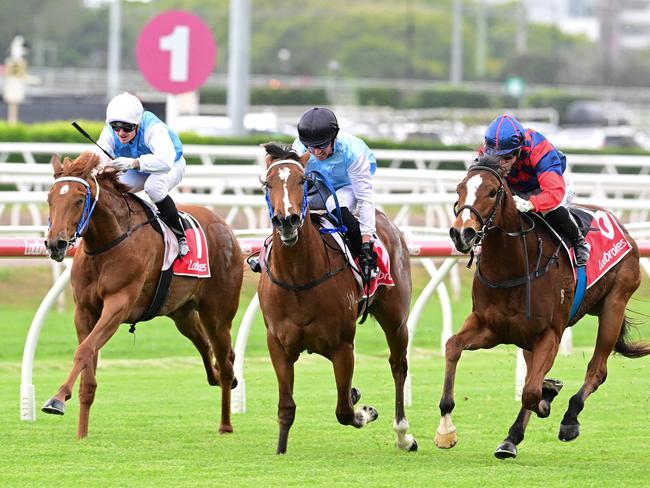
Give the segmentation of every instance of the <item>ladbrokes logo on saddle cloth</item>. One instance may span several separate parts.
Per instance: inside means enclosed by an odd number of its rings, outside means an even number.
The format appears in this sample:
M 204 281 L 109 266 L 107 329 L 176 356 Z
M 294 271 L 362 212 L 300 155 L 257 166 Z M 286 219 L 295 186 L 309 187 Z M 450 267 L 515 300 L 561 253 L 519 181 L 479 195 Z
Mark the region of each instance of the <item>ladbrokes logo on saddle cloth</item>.
M 207 246 L 207 241 L 203 230 L 195 219 L 190 215 L 183 212 L 179 212 L 185 232 L 187 242 L 190 248 L 190 252 L 184 257 L 178 257 L 178 243 L 176 238 L 170 230 L 165 226 L 165 245 L 166 253 L 163 267 L 163 271 L 173 264 L 173 273 L 176 275 L 188 276 L 200 278 L 207 278 L 211 276 L 210 272 L 208 251 Z
M 608 212 L 600 210 L 594 211 L 580 207 L 578 212 L 574 212 L 574 216 L 579 220 L 580 227 L 590 229 L 585 238 L 591 247 L 589 259 L 586 268 L 586 284 L 587 288 L 596 283 L 607 271 L 621 260 L 632 248 L 615 218 Z

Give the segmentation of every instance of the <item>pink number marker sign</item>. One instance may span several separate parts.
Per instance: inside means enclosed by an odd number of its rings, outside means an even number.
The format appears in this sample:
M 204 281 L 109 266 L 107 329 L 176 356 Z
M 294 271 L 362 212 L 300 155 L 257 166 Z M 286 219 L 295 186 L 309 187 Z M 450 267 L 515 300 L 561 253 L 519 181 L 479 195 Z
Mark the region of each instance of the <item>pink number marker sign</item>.
M 155 88 L 163 92 L 174 94 L 189 92 L 198 89 L 211 73 L 216 63 L 217 55 L 217 47 L 209 28 L 199 17 L 188 12 L 174 10 L 165 12 L 155 17 L 145 25 L 137 40 L 136 55 L 139 67 L 146 80 Z

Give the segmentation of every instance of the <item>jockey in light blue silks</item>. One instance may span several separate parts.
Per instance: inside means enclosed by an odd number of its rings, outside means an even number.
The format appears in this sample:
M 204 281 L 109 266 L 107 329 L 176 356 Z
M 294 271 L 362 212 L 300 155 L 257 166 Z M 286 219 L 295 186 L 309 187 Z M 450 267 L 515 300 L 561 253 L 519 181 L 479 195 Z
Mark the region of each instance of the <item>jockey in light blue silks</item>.
M 152 113 L 144 110 L 141 102 L 133 95 L 125 92 L 114 97 L 109 103 L 106 110 L 106 125 L 99 136 L 98 145 L 114 156 L 113 160 L 98 149 L 95 150 L 104 164 L 123 172 L 119 179 L 134 192 L 144 190 L 158 209 L 161 218 L 178 239 L 180 257 L 190 252 L 175 203 L 169 195 L 169 191 L 180 183 L 184 175 L 186 166 L 181 142 L 176 133 Z
M 375 233 L 375 208 L 372 183 L 372 178 L 377 166 L 375 157 L 364 141 L 352 135 L 340 132 L 336 117 L 332 111 L 326 108 L 312 108 L 303 114 L 298 124 L 298 137 L 293 144 L 293 148 L 299 155 L 309 151 L 310 155 L 305 172 L 316 171 L 324 176 L 335 190 L 340 207 L 342 220 L 347 229 L 347 235 L 353 255 L 358 258 L 362 269 L 366 268 L 371 273 L 376 268 L 377 256 L 373 246 Z M 315 189 L 308 195 L 310 209 L 327 209 L 332 213 L 335 207 L 334 199 L 317 179 Z M 358 210 L 359 220 L 351 213 Z

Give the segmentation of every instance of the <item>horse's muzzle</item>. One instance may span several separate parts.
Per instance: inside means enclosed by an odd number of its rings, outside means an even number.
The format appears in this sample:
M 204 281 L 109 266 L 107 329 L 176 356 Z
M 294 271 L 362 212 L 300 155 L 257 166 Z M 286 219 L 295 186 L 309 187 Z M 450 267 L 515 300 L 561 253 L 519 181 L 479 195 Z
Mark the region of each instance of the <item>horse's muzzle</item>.
M 271 219 L 273 227 L 279 234 L 284 245 L 290 247 L 296 244 L 298 240 L 298 231 L 302 224 L 302 218 L 297 214 L 291 214 L 288 216 L 281 216 L 277 214 Z
M 451 227 L 449 231 L 451 239 L 454 245 L 459 252 L 465 253 L 469 252 L 474 245 L 478 237 L 476 230 L 470 227 L 465 227 L 460 230 L 455 227 Z
M 68 241 L 60 239 L 51 241 L 49 240 L 45 240 L 45 245 L 49 254 L 50 258 L 58 262 L 62 262 L 65 257 L 69 245 Z

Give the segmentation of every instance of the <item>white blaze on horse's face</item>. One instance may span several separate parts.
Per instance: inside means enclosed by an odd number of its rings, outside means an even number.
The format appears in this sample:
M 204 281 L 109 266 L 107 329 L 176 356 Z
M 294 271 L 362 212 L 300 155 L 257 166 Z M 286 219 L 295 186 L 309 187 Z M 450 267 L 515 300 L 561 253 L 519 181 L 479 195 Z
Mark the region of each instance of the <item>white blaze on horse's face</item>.
M 59 192 L 60 195 L 65 195 L 69 190 L 69 185 L 66 184 L 62 186 Z
M 470 206 L 474 206 L 476 199 L 476 195 L 478 188 L 482 185 L 483 181 L 480 175 L 476 174 L 467 180 L 466 184 L 467 192 L 465 201 L 464 205 Z M 471 211 L 466 207 L 461 213 L 461 217 L 464 225 L 470 220 L 472 215 Z
M 289 211 L 291 204 L 289 199 L 288 186 L 287 186 L 289 178 L 291 174 L 291 169 L 287 167 L 283 168 L 279 168 L 278 175 L 283 184 L 283 200 L 284 206 L 285 216 L 288 216 L 290 212 Z

